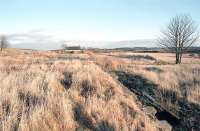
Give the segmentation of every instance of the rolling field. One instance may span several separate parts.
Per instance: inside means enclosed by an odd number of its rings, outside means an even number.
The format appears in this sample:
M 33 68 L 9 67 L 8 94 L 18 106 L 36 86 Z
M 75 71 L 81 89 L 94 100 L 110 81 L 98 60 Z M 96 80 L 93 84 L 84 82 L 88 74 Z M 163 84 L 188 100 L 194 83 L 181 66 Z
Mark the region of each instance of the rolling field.
M 1 52 L 0 59 L 0 130 L 5 131 L 20 130 L 24 131 L 31 130 L 50 130 L 54 131 L 71 130 L 75 130 L 80 131 L 84 130 L 105 131 L 130 131 L 134 130 L 141 131 L 172 130 L 189 130 L 187 129 L 199 130 L 199 120 L 198 113 L 200 113 L 200 59 L 199 55 L 185 54 L 181 65 L 174 65 L 174 59 L 173 54 L 167 53 L 141 53 L 123 52 L 95 53 L 91 51 L 58 52 L 54 51 L 40 51 L 8 49 Z M 164 111 L 171 114 L 175 118 L 170 120 L 166 114 L 162 119 L 158 113 L 162 113 Z M 144 96 L 151 100 L 147 101 Z

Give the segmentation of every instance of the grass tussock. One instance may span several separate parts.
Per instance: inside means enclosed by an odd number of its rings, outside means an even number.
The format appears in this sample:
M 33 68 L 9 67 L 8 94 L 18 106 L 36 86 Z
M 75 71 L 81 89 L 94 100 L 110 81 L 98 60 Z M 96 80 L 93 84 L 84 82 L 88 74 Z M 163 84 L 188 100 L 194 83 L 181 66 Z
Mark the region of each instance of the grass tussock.
M 138 104 L 133 96 L 125 92 L 124 90 L 111 75 L 105 72 L 98 66 L 91 61 L 84 61 L 76 59 L 74 60 L 57 60 L 52 61 L 51 58 L 57 56 L 57 54 L 52 55 L 47 53 L 48 54 L 34 54 L 36 58 L 29 58 L 29 54 L 25 55 L 24 56 L 27 61 L 22 61 L 20 54 L 17 55 L 15 60 L 13 58 L 9 60 L 7 55 L 7 61 L 1 57 L 0 76 L 1 85 L 0 86 L 0 130 L 5 131 L 13 130 L 32 131 L 36 130 L 40 131 L 49 130 L 55 131 L 70 130 L 77 130 L 82 129 L 102 131 L 102 130 L 109 131 L 121 130 L 125 131 L 132 130 L 144 130 L 153 131 L 157 130 L 155 123 L 146 116 L 144 112 L 142 112 Z M 46 62 L 46 60 L 50 61 L 52 62 Z
M 105 61 L 100 61 L 96 59 L 98 64 L 105 70 L 114 72 L 120 82 L 121 82 L 127 87 L 131 89 L 132 88 L 142 94 L 143 93 L 147 94 L 151 99 L 167 110 L 178 116 L 182 119 L 183 123 L 181 129 L 188 129 L 199 130 L 199 127 L 196 125 L 199 125 L 200 101 L 200 74 L 199 57 L 193 57 L 189 54 L 184 54 L 183 60 L 183 64 L 177 65 L 173 64 L 174 62 L 174 55 L 169 53 L 134 53 L 128 52 L 120 53 L 104 53 L 104 57 L 108 57 L 114 63 L 120 63 L 124 62 L 120 67 L 114 68 L 110 65 L 108 69 L 104 65 Z M 140 55 L 146 56 L 145 55 L 152 56 L 147 58 L 149 60 L 147 61 L 143 59 L 147 57 L 140 57 L 139 63 L 138 60 L 132 60 L 134 56 L 142 56 Z

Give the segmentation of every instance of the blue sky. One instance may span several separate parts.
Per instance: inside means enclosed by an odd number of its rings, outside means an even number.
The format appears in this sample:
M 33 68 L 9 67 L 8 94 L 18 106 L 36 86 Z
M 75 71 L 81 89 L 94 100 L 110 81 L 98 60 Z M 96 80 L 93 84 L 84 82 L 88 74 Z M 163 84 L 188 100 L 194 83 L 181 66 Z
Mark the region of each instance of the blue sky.
M 105 40 L 109 41 L 116 40 L 154 39 L 159 35 L 160 29 L 164 27 L 168 23 L 169 19 L 177 14 L 181 14 L 183 13 L 190 14 L 197 23 L 200 23 L 200 0 L 1 0 L 0 7 L 0 33 L 9 34 L 9 35 L 18 36 L 17 41 L 25 41 L 37 39 L 45 41 L 48 37 L 48 41 L 67 40 L 92 40 L 101 41 Z

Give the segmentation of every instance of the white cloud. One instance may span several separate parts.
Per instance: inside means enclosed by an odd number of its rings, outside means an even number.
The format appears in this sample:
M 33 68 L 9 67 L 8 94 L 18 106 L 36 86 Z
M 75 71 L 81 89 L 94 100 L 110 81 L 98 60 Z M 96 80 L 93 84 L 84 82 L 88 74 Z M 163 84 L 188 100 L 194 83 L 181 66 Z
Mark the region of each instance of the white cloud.
M 67 33 L 63 31 L 59 28 L 50 28 L 46 29 L 39 29 L 28 31 L 24 33 L 20 33 L 10 34 L 8 36 L 10 40 L 11 44 L 20 44 L 25 43 L 30 44 L 37 43 L 42 43 L 57 44 L 63 42 L 67 42 L 69 43 L 67 44 L 72 45 L 77 42 L 69 42 L 70 41 L 99 41 L 103 39 L 104 38 L 100 39 L 98 38 L 98 34 L 92 34 L 85 32 L 74 35 L 76 33 Z M 83 43 L 80 43 L 84 46 L 87 46 Z M 91 38 L 93 39 L 90 39 Z

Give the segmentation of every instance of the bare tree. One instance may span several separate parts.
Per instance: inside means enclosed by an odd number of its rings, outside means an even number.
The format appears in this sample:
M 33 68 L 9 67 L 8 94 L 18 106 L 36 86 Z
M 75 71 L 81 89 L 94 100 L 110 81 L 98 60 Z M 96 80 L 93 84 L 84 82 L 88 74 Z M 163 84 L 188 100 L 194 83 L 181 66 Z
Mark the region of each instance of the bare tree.
M 171 20 L 166 29 L 162 31 L 162 35 L 160 39 L 159 37 L 159 44 L 165 48 L 166 48 L 175 53 L 176 55 L 176 64 L 180 64 L 182 60 L 182 55 L 186 50 L 197 42 L 199 38 L 198 27 L 195 23 L 190 16 L 186 15 L 178 15 L 171 19 Z
M 5 47 L 6 49 L 9 45 L 8 41 L 6 36 L 2 35 L 1 37 L 0 35 L 0 44 L 1 52 Z

